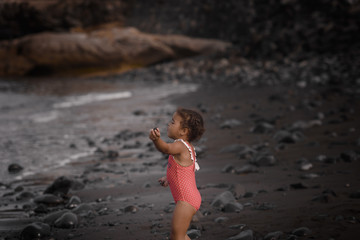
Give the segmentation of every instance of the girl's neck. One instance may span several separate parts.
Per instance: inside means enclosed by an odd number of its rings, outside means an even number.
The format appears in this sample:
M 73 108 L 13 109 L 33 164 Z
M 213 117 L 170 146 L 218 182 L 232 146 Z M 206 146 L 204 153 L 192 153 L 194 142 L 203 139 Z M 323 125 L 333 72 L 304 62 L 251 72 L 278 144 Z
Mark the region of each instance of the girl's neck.
M 180 137 L 176 139 L 182 139 L 182 140 L 187 142 L 190 143 L 186 137 Z M 175 138 L 174 140 L 176 140 Z

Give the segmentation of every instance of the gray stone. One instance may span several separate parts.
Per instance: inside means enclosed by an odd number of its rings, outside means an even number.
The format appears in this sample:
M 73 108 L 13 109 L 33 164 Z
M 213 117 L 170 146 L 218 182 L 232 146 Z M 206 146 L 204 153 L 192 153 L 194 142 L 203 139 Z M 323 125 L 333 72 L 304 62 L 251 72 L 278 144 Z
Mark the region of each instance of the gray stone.
M 230 219 L 227 217 L 216 217 L 218 218 L 214 219 L 214 222 L 218 223 L 222 223 L 227 221 Z
M 305 227 L 301 227 L 299 228 L 298 228 L 292 231 L 292 234 L 300 237 L 309 235 L 310 233 L 311 235 L 311 230 L 309 228 Z
M 223 210 L 225 211 L 223 212 L 239 212 L 244 209 L 243 205 L 237 202 L 232 202 L 228 203 L 225 205 Z
M 274 129 L 274 125 L 271 124 L 266 122 L 261 122 L 257 124 L 255 124 L 257 125 L 250 130 L 250 131 L 254 133 L 258 133 L 263 134 L 272 132 Z
M 229 129 L 234 128 L 241 125 L 242 123 L 242 122 L 236 119 L 228 119 L 230 120 L 225 120 L 224 122 L 220 124 L 220 128 L 223 129 Z
M 190 239 L 196 239 L 200 237 L 201 237 L 201 231 L 196 229 L 192 229 L 188 231 L 187 230 L 187 235 L 188 235 Z
M 305 173 L 307 174 L 302 174 L 300 177 L 300 178 L 305 179 L 312 179 L 317 178 L 320 176 L 318 174 L 314 173 Z
M 52 205 L 58 205 L 62 203 L 63 203 L 63 199 L 59 197 L 52 194 L 44 194 L 39 196 L 35 198 L 34 197 L 34 202 L 38 204 Z
M 30 199 L 35 197 L 35 194 L 31 193 L 33 192 L 24 191 L 26 192 L 22 192 L 17 195 L 16 198 L 17 201 L 21 201 Z
M 71 228 L 75 228 L 78 224 L 78 220 L 77 215 L 71 212 L 66 212 L 68 213 L 65 213 L 59 218 L 55 221 L 54 226 L 58 228 L 67 228 L 67 229 Z
M 290 132 L 285 130 L 281 130 L 277 132 L 276 132 L 274 136 L 274 139 L 279 143 L 295 143 L 302 139 L 303 135 L 303 134 L 297 131 L 298 132 Z
M 62 176 L 58 178 L 49 186 L 48 186 L 44 192 L 46 194 L 62 195 L 66 195 L 69 191 L 71 189 L 78 190 L 84 188 L 84 186 L 83 184 L 79 182 L 64 176 Z
M 90 204 L 84 203 L 79 205 L 71 211 L 74 212 L 72 213 L 79 214 L 86 213 L 93 210 L 93 208 Z
M 222 193 L 215 197 L 211 204 L 214 207 L 222 207 L 226 205 L 226 204 L 231 202 L 235 202 L 236 200 L 232 193 L 230 191 L 226 191 Z
M 223 147 L 220 151 L 222 153 L 230 153 L 237 152 L 241 151 L 247 147 L 246 145 L 234 144 L 231 145 Z
M 69 200 L 66 206 L 68 208 L 72 209 L 76 207 L 81 204 L 81 199 L 77 196 L 72 196 Z
M 244 224 L 238 224 L 236 225 L 232 225 L 228 227 L 231 229 L 237 229 L 242 230 L 248 225 Z
M 235 169 L 235 173 L 238 174 L 242 174 L 255 173 L 259 172 L 258 168 L 256 166 L 249 164 L 247 164 L 242 167 L 238 168 Z
M 279 231 L 275 231 L 277 232 L 268 233 L 264 238 L 264 240 L 276 240 L 280 239 L 280 238 L 283 234 L 283 232 Z
M 259 152 L 248 162 L 251 164 L 255 165 L 259 167 L 264 166 L 273 166 L 277 163 L 277 159 L 272 155 L 271 156 L 268 152 L 264 151 L 265 152 Z
M 268 210 L 271 210 L 275 208 L 275 207 L 274 205 L 270 203 L 265 202 L 263 203 L 262 203 L 256 206 L 255 207 L 256 210 L 266 210 L 264 211 Z
M 44 222 L 50 225 L 53 225 L 55 221 L 59 218 L 64 214 L 70 211 L 68 210 L 59 210 L 59 211 L 51 213 L 44 217 L 43 222 Z
M 301 121 L 301 120 L 296 122 L 292 124 L 289 128 L 290 131 L 300 130 L 310 128 L 316 126 L 320 126 L 322 125 L 322 121 L 317 119 L 315 120 L 305 121 Z
M 221 172 L 225 173 L 229 173 L 233 171 L 234 170 L 234 166 L 230 164 L 228 164 L 224 166 Z
M 229 238 L 226 240 L 253 240 L 253 231 L 251 230 L 245 230 L 241 232 L 237 235 Z

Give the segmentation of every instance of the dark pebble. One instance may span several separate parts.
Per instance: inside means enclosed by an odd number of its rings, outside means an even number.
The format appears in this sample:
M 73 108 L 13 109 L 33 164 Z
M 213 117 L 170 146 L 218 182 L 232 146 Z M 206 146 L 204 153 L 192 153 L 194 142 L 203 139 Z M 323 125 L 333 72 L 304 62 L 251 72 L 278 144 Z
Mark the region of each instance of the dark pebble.
M 275 206 L 273 204 L 265 202 L 265 203 L 260 204 L 254 207 L 254 209 L 259 210 L 271 210 L 275 208 Z
M 354 151 L 347 151 L 340 154 L 340 159 L 344 161 L 345 162 L 353 162 L 358 160 L 359 155 Z
M 8 172 L 12 174 L 14 174 L 18 173 L 23 170 L 23 167 L 21 165 L 14 163 L 15 164 L 10 164 L 8 167 Z
M 49 211 L 46 205 L 42 204 L 41 204 L 37 206 L 34 210 L 35 213 L 39 214 L 48 213 Z
M 124 212 L 127 213 L 134 213 L 138 212 L 138 208 L 135 206 L 132 205 L 125 207 Z
M 84 188 L 84 186 L 83 184 L 79 182 L 68 178 L 64 176 L 62 176 L 58 178 L 49 186 L 48 186 L 44 192 L 46 194 L 62 195 L 66 195 L 69 191 L 71 189 L 78 190 Z
M 16 198 L 17 201 L 21 201 L 30 199 L 35 197 L 35 194 L 31 193 L 33 192 L 24 191 L 26 192 L 22 192 L 17 195 Z
M 308 187 L 302 183 L 293 183 L 295 184 L 290 184 L 290 187 L 294 189 L 307 189 Z
M 354 192 L 349 195 L 350 198 L 359 199 L 360 199 L 360 191 L 356 191 L 358 192 Z
M 120 154 L 116 151 L 112 150 L 108 150 L 106 154 L 106 157 L 112 160 L 116 159 L 119 155 Z
M 283 234 L 283 232 L 279 231 L 275 231 L 277 232 L 268 233 L 264 238 L 264 240 L 276 240 L 281 239 L 281 237 Z
M 35 222 L 28 225 L 21 231 L 20 238 L 22 240 L 33 240 L 42 239 L 45 237 L 50 236 L 50 226 L 47 224 L 39 222 Z
M 214 222 L 219 223 L 223 223 L 229 220 L 229 218 L 227 217 L 216 217 L 218 218 L 214 219 Z
M 223 173 L 229 173 L 233 171 L 234 170 L 234 166 L 230 164 L 228 164 L 224 166 L 221 171 Z
M 238 174 L 242 174 L 255 173 L 259 172 L 258 168 L 257 167 L 250 164 L 247 164 L 242 167 L 238 168 L 235 169 L 235 173 Z
M 60 197 L 56 196 L 52 194 L 46 194 L 39 196 L 35 198 L 34 197 L 34 202 L 38 204 L 42 204 L 54 206 L 54 205 L 58 205 L 62 203 L 63 203 L 63 199 Z
M 254 197 L 254 193 L 250 192 L 246 192 L 243 196 L 245 198 L 249 198 Z
M 328 203 L 331 199 L 330 195 L 325 193 L 324 195 L 324 193 L 319 195 L 317 196 L 316 196 L 311 200 L 314 201 L 325 203 Z
M 20 192 L 24 190 L 24 187 L 20 186 L 18 186 L 13 190 L 16 192 Z

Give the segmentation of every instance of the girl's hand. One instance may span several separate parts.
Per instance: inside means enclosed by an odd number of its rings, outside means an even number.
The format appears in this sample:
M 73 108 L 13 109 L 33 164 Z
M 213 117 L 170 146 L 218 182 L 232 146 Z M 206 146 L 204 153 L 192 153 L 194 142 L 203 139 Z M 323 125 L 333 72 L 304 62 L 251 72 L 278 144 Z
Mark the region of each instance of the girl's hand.
M 157 128 L 153 128 L 155 129 L 151 129 L 149 134 L 149 138 L 153 141 L 155 141 L 159 139 L 161 135 L 160 132 L 161 131 Z
M 169 185 L 167 179 L 167 177 L 165 176 L 163 177 L 159 179 L 158 178 L 158 182 L 159 182 L 161 186 L 166 187 Z

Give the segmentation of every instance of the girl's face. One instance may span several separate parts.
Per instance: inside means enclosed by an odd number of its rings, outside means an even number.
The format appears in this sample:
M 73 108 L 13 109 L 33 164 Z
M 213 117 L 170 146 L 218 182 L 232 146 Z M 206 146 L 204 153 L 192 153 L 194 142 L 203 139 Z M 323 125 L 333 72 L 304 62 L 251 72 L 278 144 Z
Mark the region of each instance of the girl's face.
M 168 137 L 175 140 L 181 138 L 182 134 L 181 135 L 182 131 L 181 124 L 182 118 L 175 112 L 171 120 L 168 124 L 167 133 Z

